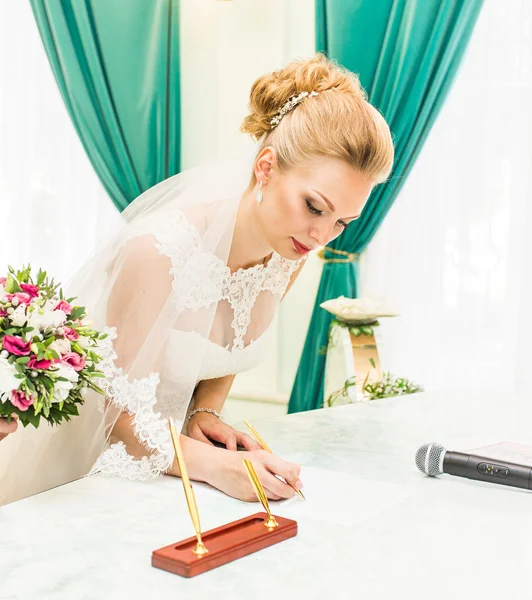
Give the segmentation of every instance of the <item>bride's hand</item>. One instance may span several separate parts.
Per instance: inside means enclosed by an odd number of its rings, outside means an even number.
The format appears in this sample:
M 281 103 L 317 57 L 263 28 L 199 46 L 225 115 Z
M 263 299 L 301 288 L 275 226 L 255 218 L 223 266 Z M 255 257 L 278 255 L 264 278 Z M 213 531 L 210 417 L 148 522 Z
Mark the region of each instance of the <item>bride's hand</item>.
M 188 436 L 199 441 L 210 444 L 214 441 L 220 442 L 226 446 L 227 450 L 236 451 L 239 445 L 249 451 L 258 450 L 260 447 L 250 436 L 224 423 L 214 415 L 206 412 L 199 412 L 194 415 L 188 424 L 187 431 Z
M 210 484 L 232 497 L 248 502 L 258 500 L 252 487 L 243 463 L 244 458 L 248 459 L 253 465 L 268 497 L 273 500 L 291 498 L 295 493 L 292 487 L 280 480 L 277 475 L 301 489 L 303 485 L 299 479 L 300 466 L 294 463 L 288 462 L 264 450 L 259 450 L 248 452 L 230 452 L 224 451 L 225 456 L 220 468 L 215 469 L 209 481 Z
M 0 417 L 0 441 L 4 439 L 8 435 L 16 431 L 18 426 L 18 419 L 14 416 L 9 424 L 6 419 Z

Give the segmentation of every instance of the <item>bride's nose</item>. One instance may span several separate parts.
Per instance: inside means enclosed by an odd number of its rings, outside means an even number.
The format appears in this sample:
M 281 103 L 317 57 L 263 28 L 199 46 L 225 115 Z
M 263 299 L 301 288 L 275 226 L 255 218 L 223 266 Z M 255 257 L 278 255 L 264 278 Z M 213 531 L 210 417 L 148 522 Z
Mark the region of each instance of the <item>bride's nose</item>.
M 319 246 L 326 246 L 330 242 L 333 236 L 334 223 L 332 226 L 328 223 L 323 220 L 323 222 L 313 227 L 310 232 L 310 236 L 314 239 Z

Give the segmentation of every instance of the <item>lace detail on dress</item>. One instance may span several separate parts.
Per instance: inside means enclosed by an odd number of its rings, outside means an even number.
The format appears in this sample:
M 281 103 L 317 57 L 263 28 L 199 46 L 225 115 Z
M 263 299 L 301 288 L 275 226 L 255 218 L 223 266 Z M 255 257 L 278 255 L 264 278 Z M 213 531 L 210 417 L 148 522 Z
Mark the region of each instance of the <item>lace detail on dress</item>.
M 220 299 L 220 292 L 225 274 L 225 266 L 223 262 L 211 253 L 205 253 L 202 249 L 201 237 L 197 229 L 190 224 L 181 211 L 176 211 L 171 218 L 164 222 L 164 226 L 154 234 L 156 239 L 155 245 L 159 253 L 170 258 L 172 265 L 170 272 L 173 277 L 172 286 L 175 293 L 174 297 L 178 310 L 185 308 L 195 310 L 206 307 Z
M 88 475 L 99 473 L 109 476 L 116 476 L 132 480 L 148 480 L 156 478 L 161 474 L 161 470 L 156 467 L 148 457 L 143 457 L 139 460 L 128 454 L 125 444 L 122 441 L 111 445 L 98 459 Z
M 260 264 L 248 269 L 240 269 L 232 274 L 230 269 L 221 259 L 211 253 L 203 251 L 200 233 L 187 220 L 181 211 L 176 211 L 172 218 L 165 222 L 165 228 L 155 234 L 158 252 L 170 258 L 172 264 L 173 286 L 178 307 L 199 310 L 221 300 L 226 300 L 230 303 L 234 313 L 232 324 L 235 335 L 232 350 L 240 350 L 244 348 L 244 336 L 251 322 L 251 312 L 260 291 L 268 290 L 274 295 L 283 294 L 293 273 L 299 268 L 303 259 L 298 261 L 290 261 L 275 253 L 266 265 Z
M 273 295 L 284 294 L 284 293 L 292 275 L 301 265 L 306 258 L 301 259 L 297 261 L 291 261 L 286 259 L 275 253 L 267 266 L 272 268 L 266 269 L 266 275 L 262 289 L 270 291 Z
M 159 414 L 154 412 L 154 407 L 157 401 L 156 392 L 159 381 L 159 374 L 151 373 L 148 377 L 130 382 L 121 369 L 115 366 L 116 353 L 111 342 L 117 337 L 115 328 L 105 328 L 108 337 L 100 343 L 99 349 L 102 360 L 100 367 L 105 377 L 102 381 L 101 387 L 104 391 L 107 398 L 122 411 L 134 416 L 133 423 L 135 437 L 148 449 L 154 453 L 139 460 L 128 455 L 125 446 L 122 442 L 113 445 L 100 456 L 91 470 L 90 474 L 97 473 L 120 476 L 131 479 L 147 479 L 156 477 L 168 470 L 172 465 L 174 453 L 171 437 L 167 422 L 161 419 Z

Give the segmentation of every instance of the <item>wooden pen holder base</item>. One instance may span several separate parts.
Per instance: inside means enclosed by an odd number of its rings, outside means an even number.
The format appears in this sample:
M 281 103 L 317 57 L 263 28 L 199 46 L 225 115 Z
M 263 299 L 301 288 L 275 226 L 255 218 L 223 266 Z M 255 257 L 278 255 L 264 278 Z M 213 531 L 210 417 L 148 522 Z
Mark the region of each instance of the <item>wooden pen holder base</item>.
M 197 543 L 197 537 L 192 537 L 187 539 L 153 551 L 152 556 L 152 566 L 161 569 L 186 577 L 192 577 L 297 535 L 297 521 L 275 516 L 279 526 L 270 530 L 264 524 L 268 516 L 263 512 L 255 514 L 208 531 L 202 535 L 203 541 L 209 552 L 202 556 L 196 556 L 193 552 Z

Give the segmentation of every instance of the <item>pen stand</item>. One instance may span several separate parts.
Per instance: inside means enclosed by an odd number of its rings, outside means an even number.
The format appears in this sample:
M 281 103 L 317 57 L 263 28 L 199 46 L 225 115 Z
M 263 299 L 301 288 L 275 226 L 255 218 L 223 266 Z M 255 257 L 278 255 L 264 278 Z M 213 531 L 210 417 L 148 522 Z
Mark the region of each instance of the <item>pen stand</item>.
M 267 513 L 261 512 L 227 524 L 203 533 L 202 538 L 208 550 L 207 554 L 199 557 L 193 553 L 197 543 L 197 537 L 191 537 L 187 539 L 153 551 L 152 556 L 152 566 L 185 577 L 192 577 L 297 535 L 297 522 L 283 517 L 275 517 L 279 526 L 272 528 L 268 528 L 264 525 L 268 517 Z

